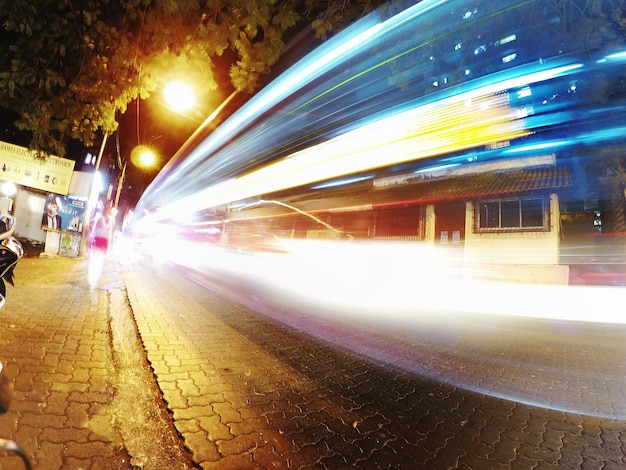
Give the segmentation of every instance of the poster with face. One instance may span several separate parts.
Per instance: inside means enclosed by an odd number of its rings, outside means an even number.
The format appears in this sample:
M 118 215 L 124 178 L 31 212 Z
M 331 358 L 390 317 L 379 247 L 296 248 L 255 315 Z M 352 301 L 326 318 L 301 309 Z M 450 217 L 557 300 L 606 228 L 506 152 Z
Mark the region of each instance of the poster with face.
M 79 233 L 82 232 L 83 222 L 86 204 L 85 200 L 70 196 L 62 196 L 53 194 L 49 194 L 46 201 L 42 218 L 42 229 L 47 230 L 51 230 L 75 232 Z

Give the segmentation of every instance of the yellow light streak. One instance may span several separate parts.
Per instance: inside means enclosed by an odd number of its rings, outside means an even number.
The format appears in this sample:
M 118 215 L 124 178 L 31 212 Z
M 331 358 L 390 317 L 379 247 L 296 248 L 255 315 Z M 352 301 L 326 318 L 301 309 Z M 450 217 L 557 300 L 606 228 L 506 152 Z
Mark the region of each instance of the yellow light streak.
M 509 141 L 530 134 L 502 94 L 492 94 L 471 99 L 466 97 L 447 102 L 416 108 L 359 128 L 335 138 L 295 153 L 289 157 L 242 176 L 213 185 L 189 197 L 177 201 L 168 207 L 159 217 L 174 217 L 182 211 L 192 211 L 220 205 L 260 195 L 368 170 L 503 141 Z

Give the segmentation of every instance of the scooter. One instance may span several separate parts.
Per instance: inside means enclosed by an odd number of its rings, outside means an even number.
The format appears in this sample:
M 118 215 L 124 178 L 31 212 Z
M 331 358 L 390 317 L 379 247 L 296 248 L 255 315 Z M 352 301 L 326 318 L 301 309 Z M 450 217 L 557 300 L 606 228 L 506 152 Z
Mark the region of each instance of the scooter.
M 6 296 L 6 282 L 14 286 L 14 268 L 18 261 L 23 257 L 24 253 L 23 247 L 17 239 L 12 236 L 15 228 L 15 219 L 11 216 L 3 213 L 0 217 L 0 308 L 4 307 Z
M 4 214 L 0 216 L 0 308 L 4 307 L 6 296 L 6 286 L 5 281 L 14 286 L 14 268 L 19 260 L 24 256 L 23 248 L 19 241 L 13 237 L 15 222 L 14 218 L 8 215 Z M 13 385 L 7 376 L 2 363 L 0 361 L 0 414 L 7 412 L 13 397 Z M 32 466 L 27 455 L 14 441 L 0 438 L 0 452 L 13 453 L 19 456 L 22 460 L 26 469 L 31 470 Z M 0 463 L 0 469 L 3 467 Z

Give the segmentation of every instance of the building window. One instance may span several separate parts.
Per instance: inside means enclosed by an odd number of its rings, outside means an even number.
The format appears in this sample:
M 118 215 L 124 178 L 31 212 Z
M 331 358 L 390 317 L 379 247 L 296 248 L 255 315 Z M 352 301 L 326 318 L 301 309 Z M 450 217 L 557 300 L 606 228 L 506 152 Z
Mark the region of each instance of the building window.
M 519 199 L 507 199 L 484 201 L 479 201 L 478 208 L 477 227 L 478 231 L 499 231 L 522 230 L 545 230 L 547 227 L 546 206 L 546 202 L 544 198 L 523 198 Z

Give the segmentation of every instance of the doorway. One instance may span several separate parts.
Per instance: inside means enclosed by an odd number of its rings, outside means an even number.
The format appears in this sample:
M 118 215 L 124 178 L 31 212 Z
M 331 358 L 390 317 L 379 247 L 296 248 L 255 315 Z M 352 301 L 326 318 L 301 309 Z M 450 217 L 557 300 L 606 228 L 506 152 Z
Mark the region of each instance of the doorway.
M 465 237 L 466 202 L 462 201 L 455 201 L 453 202 L 435 204 L 435 242 L 442 245 L 463 245 Z

